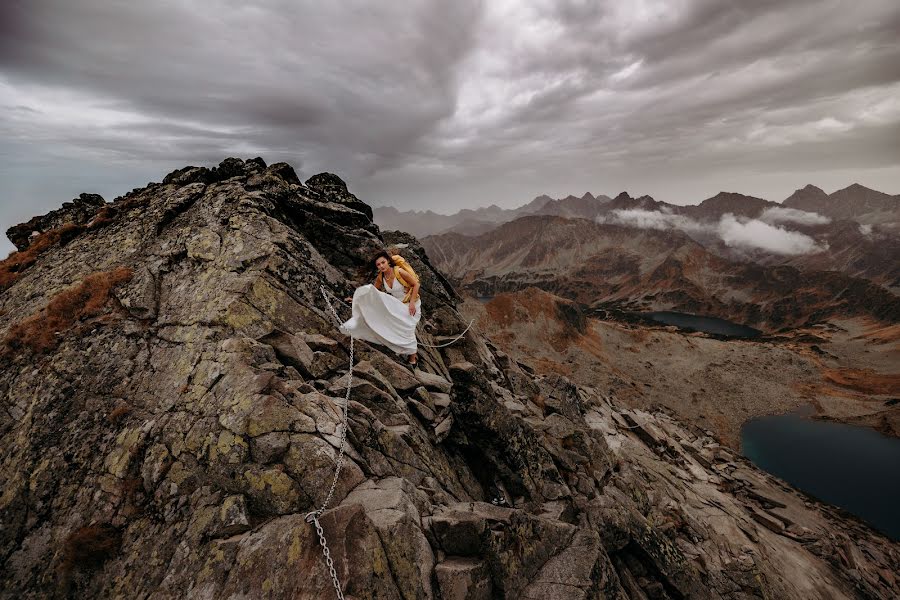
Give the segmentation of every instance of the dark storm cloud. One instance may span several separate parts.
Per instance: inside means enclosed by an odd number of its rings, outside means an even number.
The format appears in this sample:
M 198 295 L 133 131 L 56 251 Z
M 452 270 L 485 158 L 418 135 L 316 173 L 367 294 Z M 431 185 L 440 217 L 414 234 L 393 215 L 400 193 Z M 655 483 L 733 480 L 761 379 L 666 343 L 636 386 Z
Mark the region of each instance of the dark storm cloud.
M 361 3 L 357 11 L 343 11 L 318 3 L 281 2 L 255 6 L 245 3 L 187 3 L 162 9 L 155 3 L 114 4 L 101 0 L 76 2 L 37 2 L 14 4 L 10 20 L 16 28 L 5 39 L 0 65 L 12 84 L 60 87 L 102 99 L 109 108 L 132 112 L 161 125 L 174 120 L 209 129 L 209 140 L 222 140 L 221 152 L 228 152 L 230 135 L 221 136 L 217 129 L 240 131 L 247 144 L 264 150 L 290 143 L 296 148 L 306 145 L 342 162 L 357 153 L 371 155 L 380 164 L 380 150 L 408 145 L 454 111 L 454 67 L 465 54 L 478 13 L 464 2 L 427 4 L 404 3 L 393 8 L 373 8 Z M 191 161 L 190 148 L 172 157 Z
M 697 201 L 723 188 L 778 200 L 807 182 L 843 188 L 852 179 L 894 194 L 900 177 L 900 6 L 895 1 L 781 0 L 499 1 L 420 1 L 398 3 L 198 0 L 175 3 L 111 3 L 104 0 L 7 0 L 0 9 L 0 221 L 7 227 L 33 198 L 48 198 L 44 211 L 84 190 L 116 195 L 126 173 L 139 185 L 183 164 L 211 164 L 230 154 L 289 161 L 309 175 L 320 170 L 338 171 L 364 200 L 406 208 L 431 206 L 443 211 L 492 203 L 520 205 L 539 193 L 614 193 L 625 188 L 678 202 Z M 60 173 L 78 172 L 78 190 L 40 173 L 55 164 Z

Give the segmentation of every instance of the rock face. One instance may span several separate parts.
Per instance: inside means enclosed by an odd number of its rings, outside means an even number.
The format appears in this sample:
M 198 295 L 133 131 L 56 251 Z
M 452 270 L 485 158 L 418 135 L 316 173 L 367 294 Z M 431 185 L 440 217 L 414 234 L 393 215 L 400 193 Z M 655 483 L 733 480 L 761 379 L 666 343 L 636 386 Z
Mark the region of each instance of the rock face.
M 7 230 L 6 235 L 19 251 L 25 250 L 29 245 L 35 233 L 43 233 L 53 229 L 57 229 L 68 223 L 82 225 L 91 220 L 100 208 L 106 204 L 101 195 L 82 193 L 79 197 L 69 202 L 65 202 L 62 207 L 45 215 L 32 218 L 28 222 L 11 227 Z
M 63 245 L 51 244 L 24 266 L 0 298 L 0 331 L 3 335 L 0 426 L 0 587 L 3 598 L 328 598 L 334 594 L 314 529 L 303 516 L 325 501 L 338 447 L 349 346 L 321 295 L 321 285 L 346 319 L 348 309 L 336 301 L 364 281 L 353 279 L 375 249 L 395 242 L 423 279 L 420 341 L 431 343 L 466 327 L 455 308 L 459 300 L 412 237 L 382 234 L 339 178 L 325 174 L 302 184 L 288 165 L 228 159 L 214 169 L 188 167 L 115 201 L 102 227 L 86 227 Z M 418 371 L 411 372 L 381 348 L 358 342 L 349 408 L 348 455 L 331 506 L 320 518 L 347 599 L 619 598 L 894 598 L 900 593 L 897 577 L 900 549 L 864 525 L 797 493 L 720 448 L 713 439 L 665 414 L 624 412 L 602 391 L 575 385 L 563 377 L 537 377 L 473 330 L 457 343 L 439 350 L 422 348 Z

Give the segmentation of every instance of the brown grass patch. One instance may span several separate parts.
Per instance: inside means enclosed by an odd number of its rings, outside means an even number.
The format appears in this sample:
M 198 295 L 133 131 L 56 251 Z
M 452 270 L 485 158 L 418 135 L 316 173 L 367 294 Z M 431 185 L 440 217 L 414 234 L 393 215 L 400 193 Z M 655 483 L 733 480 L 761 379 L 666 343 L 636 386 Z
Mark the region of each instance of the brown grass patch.
M 604 347 L 602 336 L 597 331 L 592 328 L 590 328 L 587 334 L 581 337 L 577 342 L 577 346 L 581 348 L 593 356 L 603 361 L 607 359 Z
M 5 348 L 9 351 L 27 348 L 37 353 L 49 351 L 56 347 L 59 334 L 73 326 L 78 320 L 99 314 L 103 311 L 113 288 L 131 279 L 133 273 L 130 268 L 120 267 L 111 271 L 92 273 L 79 284 L 62 291 L 53 298 L 44 309 L 11 326 L 4 341 Z
M 826 381 L 838 386 L 866 394 L 879 395 L 900 395 L 900 375 L 882 374 L 868 368 L 866 369 L 823 369 L 823 376 Z
M 49 248 L 58 243 L 65 244 L 84 230 L 83 226 L 72 223 L 67 223 L 58 228 L 47 231 L 37 236 L 25 250 L 10 254 L 7 258 L 0 262 L 0 291 L 7 289 L 21 276 L 22 272 L 36 262 L 37 258 Z
M 837 388 L 825 384 L 804 382 L 806 383 L 794 383 L 790 385 L 790 388 L 803 398 L 811 401 L 817 405 L 817 398 L 821 396 L 839 398 L 843 398 L 857 401 L 861 399 L 859 394 L 846 389 Z
M 866 332 L 851 339 L 863 339 L 871 341 L 878 344 L 884 344 L 896 342 L 900 342 L 900 323 L 888 326 L 873 325 L 867 328 Z
M 116 423 L 120 421 L 131 412 L 131 407 L 126 403 L 122 402 L 117 405 L 106 417 L 107 421 L 111 423 Z
M 103 523 L 79 528 L 71 533 L 65 541 L 60 569 L 66 576 L 75 570 L 96 570 L 107 560 L 118 553 L 121 543 L 121 534 L 116 528 L 109 524 Z
M 486 313 L 497 327 L 508 327 L 514 323 L 516 315 L 515 304 L 512 297 L 508 294 L 502 294 L 495 297 L 485 304 Z
M 86 227 L 90 229 L 96 229 L 104 226 L 113 223 L 118 212 L 118 211 L 115 207 L 107 205 L 97 212 L 94 217 Z

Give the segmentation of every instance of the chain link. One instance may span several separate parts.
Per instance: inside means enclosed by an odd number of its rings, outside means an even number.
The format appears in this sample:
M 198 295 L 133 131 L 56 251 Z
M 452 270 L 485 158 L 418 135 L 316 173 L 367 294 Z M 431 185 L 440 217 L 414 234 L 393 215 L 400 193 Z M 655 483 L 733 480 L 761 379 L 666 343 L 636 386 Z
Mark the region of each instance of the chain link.
M 336 488 L 342 468 L 345 456 L 346 439 L 348 427 L 348 413 L 352 384 L 352 376 L 354 360 L 354 344 L 355 338 L 350 336 L 349 367 L 347 375 L 347 386 L 344 400 L 338 458 L 336 459 L 334 476 L 330 487 L 322 506 L 306 515 L 305 520 L 314 525 L 318 536 L 322 551 L 338 600 L 345 600 L 341 584 L 334 565 L 323 529 L 319 519 L 330 503 Z M 342 324 L 337 312 L 329 299 L 324 286 L 320 284 L 320 290 L 325 301 L 333 316 L 338 327 Z M 453 340 L 437 346 L 423 345 L 435 348 L 443 347 L 455 342 L 463 336 L 473 324 L 472 320 L 466 329 Z
M 347 386 L 344 400 L 338 458 L 336 460 L 334 476 L 329 490 L 321 507 L 307 514 L 305 520 L 314 525 L 320 542 L 325 560 L 338 600 L 345 600 L 341 584 L 334 565 L 323 529 L 318 517 L 324 512 L 331 501 L 337 485 L 344 461 L 346 440 L 348 425 L 348 412 L 352 383 L 352 375 L 354 356 L 354 337 L 350 337 L 350 354 L 349 367 L 347 375 Z M 328 297 L 324 286 L 320 285 L 320 290 L 325 301 L 332 313 L 338 326 L 342 325 L 341 321 Z

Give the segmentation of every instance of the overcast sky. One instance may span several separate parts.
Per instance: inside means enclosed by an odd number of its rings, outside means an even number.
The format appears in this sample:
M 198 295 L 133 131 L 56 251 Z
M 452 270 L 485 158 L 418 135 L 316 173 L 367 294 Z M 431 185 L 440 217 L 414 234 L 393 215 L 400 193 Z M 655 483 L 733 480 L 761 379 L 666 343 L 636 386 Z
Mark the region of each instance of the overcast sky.
M 448 1 L 358 2 L 215 0 L 130 2 L 126 0 L 3 0 L 0 4 L 0 225 L 2 229 L 55 207 L 85 191 L 111 199 L 188 164 L 212 166 L 227 156 L 290 162 L 304 178 L 324 170 L 335 172 L 368 204 L 449 211 L 485 205 L 518 206 L 539 195 L 632 192 L 679 204 L 695 203 L 724 189 L 779 201 L 809 182 L 830 192 L 855 182 L 896 195 L 900 190 L 900 7 L 898 0 L 812 0 Z

